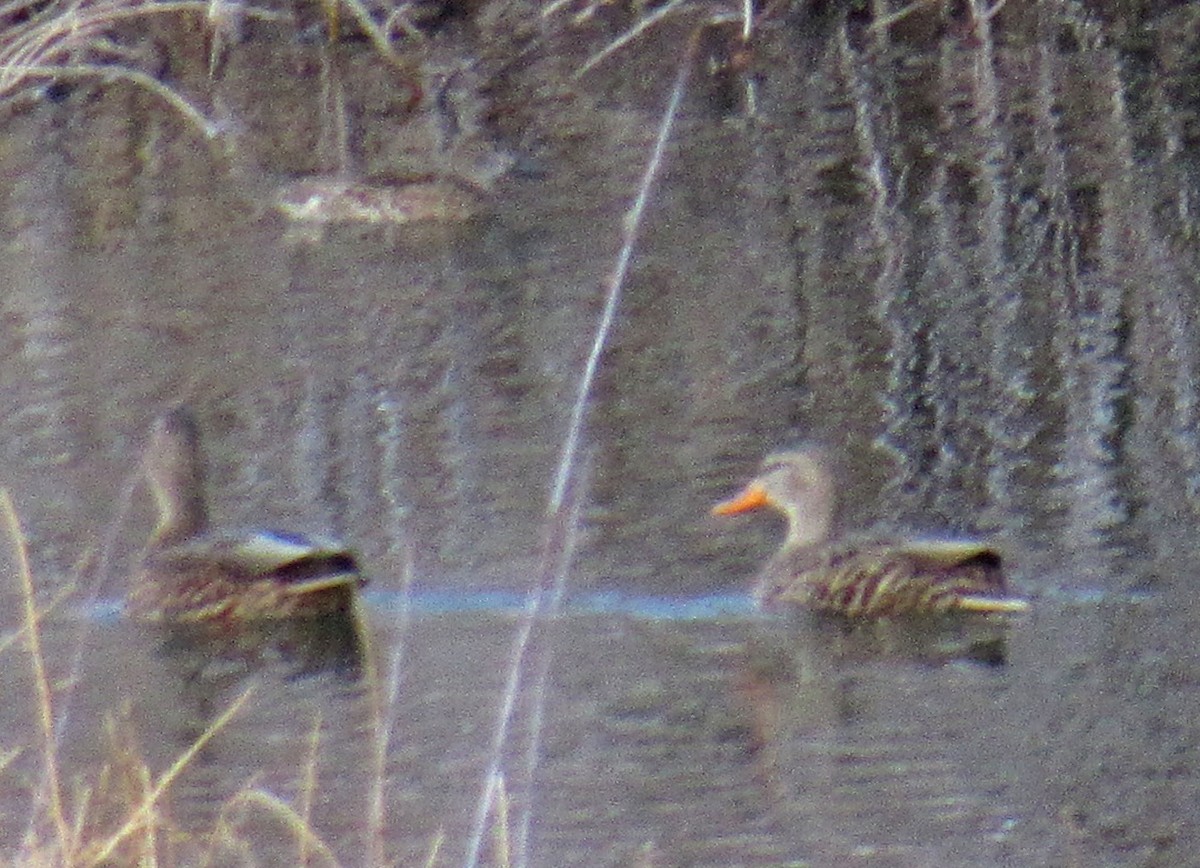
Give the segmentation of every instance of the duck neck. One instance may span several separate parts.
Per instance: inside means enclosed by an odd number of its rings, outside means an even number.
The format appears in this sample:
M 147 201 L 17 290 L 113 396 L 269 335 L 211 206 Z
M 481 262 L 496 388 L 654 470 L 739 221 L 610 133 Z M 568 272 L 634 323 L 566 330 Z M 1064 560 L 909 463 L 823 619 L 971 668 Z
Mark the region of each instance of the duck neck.
M 197 435 L 189 417 L 168 418 L 156 432 L 148 459 L 148 479 L 158 510 L 158 521 L 150 542 L 151 547 L 161 548 L 184 542 L 205 532 L 208 528 L 208 512 L 204 494 L 205 483 L 202 459 Z
M 151 546 L 161 548 L 178 544 L 201 534 L 207 530 L 208 522 L 207 508 L 200 485 L 201 481 L 198 476 L 194 478 L 195 487 L 170 488 L 155 485 L 155 498 L 158 508 L 159 518 L 151 539 Z
M 828 512 L 816 513 L 790 508 L 787 512 L 788 530 L 784 545 L 787 548 L 805 548 L 822 543 L 829 537 L 832 517 Z

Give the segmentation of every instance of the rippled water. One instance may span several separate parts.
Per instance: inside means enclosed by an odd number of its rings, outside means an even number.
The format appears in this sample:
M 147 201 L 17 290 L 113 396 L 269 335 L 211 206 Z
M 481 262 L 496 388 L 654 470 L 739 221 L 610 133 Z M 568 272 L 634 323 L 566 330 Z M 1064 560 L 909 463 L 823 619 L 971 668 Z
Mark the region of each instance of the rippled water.
M 924 6 L 885 27 L 830 3 L 766 8 L 743 58 L 730 20 L 704 29 L 588 408 L 581 455 L 583 509 L 563 608 L 534 630 L 501 759 L 515 849 L 535 864 L 1179 865 L 1196 849 L 1198 659 L 1194 647 L 1197 497 L 1196 172 L 1191 124 L 1199 23 L 1192 5 L 1162 4 L 1136 22 L 1099 5 L 1006 3 L 992 16 Z M 164 793 L 166 861 L 192 865 L 212 828 L 228 829 L 219 860 L 294 865 L 299 844 L 280 804 L 299 810 L 342 865 L 370 860 L 371 804 L 382 804 L 384 854 L 396 864 L 421 864 L 443 834 L 440 864 L 461 862 L 472 834 L 528 588 L 536 584 L 558 454 L 636 187 L 699 11 L 679 11 L 601 59 L 593 55 L 637 19 L 635 9 L 488 5 L 416 20 L 428 37 L 417 59 L 427 98 L 411 111 L 408 67 L 383 65 L 366 40 L 328 48 L 257 17 L 212 65 L 177 22 L 155 21 L 139 56 L 226 131 L 215 144 L 144 88 L 86 79 L 5 112 L 0 159 L 8 184 L 0 204 L 0 464 L 25 532 L 40 594 L 78 583 L 44 625 L 69 805 L 94 788 L 97 827 L 120 815 L 141 759 L 159 775 L 250 687 L 242 706 Z M 993 534 L 1034 606 L 989 653 L 963 653 L 952 637 L 854 633 L 756 615 L 741 594 L 780 533 L 772 521 L 719 522 L 706 514 L 776 444 L 824 439 L 841 459 L 843 522 Z M 126 624 L 110 607 L 153 519 L 135 471 L 149 419 L 182 398 L 204 423 L 216 518 L 338 533 L 360 549 L 372 579 L 360 635 L 196 638 Z M 344 222 L 298 236 L 271 204 L 279 190 L 308 175 L 399 182 L 449 175 L 473 196 L 464 219 L 385 226 Z M 0 750 L 20 750 L 0 771 L 4 841 L 27 831 L 42 764 L 28 655 L 6 645 Z M 7 634 L 20 624 L 16 583 L 4 583 Z M 532 774 L 526 748 L 544 718 Z M 374 751 L 390 731 L 381 778 Z

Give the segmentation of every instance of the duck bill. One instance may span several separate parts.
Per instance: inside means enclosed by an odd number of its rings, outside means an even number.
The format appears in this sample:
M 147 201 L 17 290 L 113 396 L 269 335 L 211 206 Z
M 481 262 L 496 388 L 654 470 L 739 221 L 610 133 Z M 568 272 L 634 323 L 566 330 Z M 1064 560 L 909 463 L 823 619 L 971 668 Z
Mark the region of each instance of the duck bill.
M 769 501 L 765 490 L 761 485 L 749 485 L 740 493 L 731 499 L 717 503 L 711 510 L 711 514 L 721 516 L 738 514 L 768 506 Z

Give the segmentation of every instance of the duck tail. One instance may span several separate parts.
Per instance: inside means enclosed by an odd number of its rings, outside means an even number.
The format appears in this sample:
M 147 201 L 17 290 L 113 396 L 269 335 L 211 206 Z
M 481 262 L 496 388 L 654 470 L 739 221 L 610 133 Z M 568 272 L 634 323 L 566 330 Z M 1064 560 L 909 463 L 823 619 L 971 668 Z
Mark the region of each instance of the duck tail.
M 1010 614 L 1026 612 L 1029 608 L 1029 601 L 1023 598 L 1011 597 L 1004 598 L 966 595 L 957 600 L 955 607 L 960 610 L 970 612 Z

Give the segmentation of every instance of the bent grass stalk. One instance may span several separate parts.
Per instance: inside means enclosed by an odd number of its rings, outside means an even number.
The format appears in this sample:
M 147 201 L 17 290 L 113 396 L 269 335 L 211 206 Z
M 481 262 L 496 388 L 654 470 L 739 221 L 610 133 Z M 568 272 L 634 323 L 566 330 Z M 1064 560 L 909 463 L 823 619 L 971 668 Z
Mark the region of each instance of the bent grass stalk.
M 250 686 L 243 691 L 196 739 L 159 778 L 140 803 L 131 813 L 121 827 L 106 839 L 89 848 L 78 863 L 87 866 L 98 866 L 104 864 L 121 843 L 139 831 L 153 825 L 153 810 L 167 790 L 205 745 L 233 719 L 254 692 L 254 687 Z
M 338 866 L 339 862 L 325 841 L 314 831 L 307 818 L 287 801 L 260 787 L 252 787 L 237 794 L 227 801 L 223 810 L 224 815 L 240 808 L 253 808 L 261 810 L 269 816 L 277 820 L 294 836 L 298 843 L 298 865 L 310 865 L 316 857 L 322 865 Z M 236 828 L 237 823 L 225 823 L 230 828 Z

